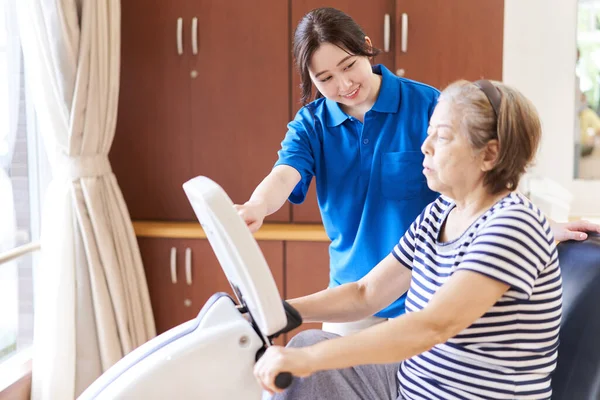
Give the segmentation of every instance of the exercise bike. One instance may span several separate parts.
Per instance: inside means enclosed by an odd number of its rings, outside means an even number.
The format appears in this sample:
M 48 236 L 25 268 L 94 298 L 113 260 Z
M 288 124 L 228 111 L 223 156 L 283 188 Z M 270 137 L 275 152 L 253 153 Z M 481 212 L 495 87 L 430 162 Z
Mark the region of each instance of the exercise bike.
M 79 396 L 77 400 L 106 399 L 232 399 L 257 400 L 262 398 L 262 389 L 253 374 L 254 364 L 279 335 L 293 330 L 303 322 L 299 313 L 280 298 L 275 282 L 261 250 L 244 222 L 234 208 L 231 200 L 220 186 L 208 178 L 200 176 L 185 183 L 183 188 L 223 270 L 232 287 L 235 299 L 225 293 L 216 293 L 205 304 L 196 318 L 171 329 L 135 349 L 110 368 Z M 289 387 L 293 378 L 289 373 L 280 373 L 276 379 L 276 385 L 281 388 Z

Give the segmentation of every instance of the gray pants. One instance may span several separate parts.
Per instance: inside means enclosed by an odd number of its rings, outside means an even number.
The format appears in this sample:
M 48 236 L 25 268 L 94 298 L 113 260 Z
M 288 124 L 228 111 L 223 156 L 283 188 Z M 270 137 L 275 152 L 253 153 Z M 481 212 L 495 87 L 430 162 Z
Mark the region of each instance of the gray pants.
M 365 365 L 339 370 L 320 371 L 306 378 L 295 378 L 291 386 L 284 393 L 274 395 L 273 400 L 293 399 L 322 400 L 394 400 L 399 399 L 398 394 L 397 372 L 399 364 L 386 364 L 384 365 Z M 297 335 L 288 343 L 288 347 L 305 347 L 326 340 L 338 337 L 338 335 L 320 330 L 308 330 Z

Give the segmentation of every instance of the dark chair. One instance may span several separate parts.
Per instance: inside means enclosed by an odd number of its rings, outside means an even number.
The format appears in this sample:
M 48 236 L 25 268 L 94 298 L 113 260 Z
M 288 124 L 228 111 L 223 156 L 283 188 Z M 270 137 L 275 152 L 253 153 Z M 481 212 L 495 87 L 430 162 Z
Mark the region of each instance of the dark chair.
M 600 235 L 591 235 L 585 242 L 563 242 L 558 245 L 558 250 L 563 282 L 563 316 L 560 333 L 560 340 L 557 369 L 552 377 L 553 400 L 600 400 Z

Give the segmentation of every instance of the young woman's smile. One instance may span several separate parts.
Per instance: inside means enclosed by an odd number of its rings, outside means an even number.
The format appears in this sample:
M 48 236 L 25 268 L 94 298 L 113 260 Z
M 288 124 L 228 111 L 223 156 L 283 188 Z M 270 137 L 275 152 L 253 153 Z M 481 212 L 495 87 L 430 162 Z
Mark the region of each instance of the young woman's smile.
M 342 98 L 343 97 L 349 100 L 353 100 L 353 99 L 357 98 L 360 90 L 360 85 L 354 89 L 350 92 L 346 94 L 342 94 Z
M 380 77 L 372 72 L 372 67 L 368 57 L 355 55 L 337 45 L 329 43 L 322 43 L 312 56 L 309 69 L 311 78 L 315 86 L 323 96 L 339 103 L 346 112 L 353 114 L 362 114 L 373 106 L 376 100 L 380 86 Z M 366 38 L 366 42 L 370 44 L 370 40 Z

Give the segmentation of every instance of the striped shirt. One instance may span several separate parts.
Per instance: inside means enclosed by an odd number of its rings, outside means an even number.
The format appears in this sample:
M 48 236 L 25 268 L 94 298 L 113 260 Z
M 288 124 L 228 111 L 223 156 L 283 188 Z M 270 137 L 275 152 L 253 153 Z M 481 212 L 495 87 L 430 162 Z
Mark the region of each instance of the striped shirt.
M 423 310 L 435 293 L 456 270 L 470 270 L 510 285 L 509 289 L 488 312 L 466 329 L 446 342 L 403 362 L 398 371 L 401 398 L 430 400 L 437 399 L 547 399 L 551 397 L 550 374 L 555 369 L 562 304 L 562 283 L 555 242 L 548 222 L 542 213 L 523 195 L 513 192 L 502 199 L 480 217 L 455 241 L 441 243 L 439 237 L 442 224 L 456 203 L 443 196 L 430 204 L 411 226 L 392 253 L 405 267 L 412 269 L 412 279 L 406 302 L 407 313 Z

